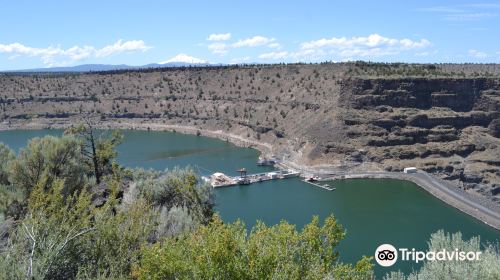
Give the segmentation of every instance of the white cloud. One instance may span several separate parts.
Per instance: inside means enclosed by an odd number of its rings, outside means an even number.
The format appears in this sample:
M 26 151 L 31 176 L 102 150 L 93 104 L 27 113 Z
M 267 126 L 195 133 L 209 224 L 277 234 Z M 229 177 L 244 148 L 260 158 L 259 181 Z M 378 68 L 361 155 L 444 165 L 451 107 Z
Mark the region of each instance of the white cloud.
M 194 57 L 181 53 L 165 61 L 159 63 L 159 64 L 163 64 L 175 62 L 181 62 L 194 64 L 201 63 L 208 63 L 208 61 L 204 60 Z
M 274 52 L 264 53 L 258 56 L 258 58 L 265 59 L 274 59 L 272 60 L 284 59 L 288 57 L 289 55 L 290 54 L 286 51 L 282 51 L 284 52 Z
M 263 53 L 257 57 L 261 59 L 272 60 L 282 60 L 289 59 L 295 62 L 312 61 L 319 61 L 324 59 L 327 54 L 324 50 L 320 49 L 309 49 L 305 50 L 301 50 L 294 52 L 283 51 L 279 52 L 275 52 Z
M 222 33 L 220 34 L 210 34 L 208 38 L 206 39 L 209 41 L 225 41 L 230 39 L 231 37 L 231 33 Z
M 484 12 L 479 12 L 477 13 L 459 13 L 446 15 L 444 18 L 445 20 L 454 21 L 475 21 L 490 18 L 496 17 L 498 15 L 494 13 Z
M 452 7 L 440 6 L 436 6 L 438 7 L 423 8 L 418 10 L 428 12 L 447 13 L 461 13 L 466 12 L 462 9 Z
M 105 57 L 120 53 L 141 51 L 144 52 L 152 48 L 152 47 L 146 45 L 144 41 L 140 40 L 125 41 L 119 40 L 111 45 L 106 46 L 102 48 L 96 48 L 92 46 L 74 46 L 68 49 L 64 49 L 59 46 L 55 47 L 51 46 L 46 48 L 37 48 L 26 46 L 20 43 L 4 44 L 0 44 L 0 53 L 5 53 L 12 54 L 12 57 L 26 56 L 31 57 L 39 57 L 46 66 L 63 65 L 89 58 L 94 58 Z
M 255 36 L 250 38 L 239 40 L 235 43 L 232 44 L 232 47 L 236 48 L 241 47 L 256 47 L 266 45 L 271 43 L 275 41 L 275 39 L 273 38 L 269 38 L 262 36 Z
M 409 39 L 395 39 L 384 37 L 378 34 L 372 34 L 367 37 L 351 37 L 353 38 L 339 37 L 341 38 L 334 37 L 330 39 L 325 39 L 325 38 L 317 40 L 302 43 L 300 48 L 304 49 L 325 48 L 325 47 L 342 49 L 353 48 L 364 48 L 387 47 L 396 47 L 404 49 L 421 48 L 426 47 L 431 45 L 430 41 L 426 39 L 422 39 L 419 41 L 413 41 Z
M 408 39 L 406 38 L 400 39 L 384 37 L 378 34 L 372 34 L 366 37 L 350 37 L 352 38 L 342 37 L 324 38 L 301 43 L 301 51 L 314 50 L 321 50 L 330 54 L 339 56 L 343 58 L 362 57 L 375 57 L 393 55 L 397 55 L 402 52 L 427 48 L 433 44 L 428 39 L 421 39 L 417 41 Z M 321 55 L 321 52 L 315 52 L 315 56 Z
M 432 45 L 430 41 L 426 39 L 422 39 L 419 41 L 413 41 L 409 39 L 401 39 L 399 42 L 400 45 L 405 49 L 415 49 L 428 47 Z
M 497 13 L 493 13 L 492 10 L 500 8 L 500 4 L 490 3 L 479 3 L 475 4 L 469 4 L 454 6 L 441 6 L 419 9 L 420 11 L 441 14 L 443 20 L 452 21 L 477 21 L 497 17 L 498 15 Z
M 498 3 L 477 3 L 475 4 L 468 4 L 464 5 L 465 7 L 478 8 L 496 9 L 500 9 L 500 4 Z
M 229 46 L 224 43 L 223 43 L 217 42 L 219 43 L 213 43 L 207 46 L 214 54 L 224 55 L 223 54 L 227 53 Z
M 122 40 L 118 40 L 115 44 L 106 46 L 100 49 L 97 49 L 95 52 L 96 57 L 104 57 L 119 53 L 125 52 L 136 51 L 141 51 L 143 52 L 148 50 L 152 48 L 151 47 L 146 45 L 143 40 L 137 40 L 127 41 L 123 42 Z M 91 48 L 93 47 L 88 47 Z
M 206 39 L 212 41 L 218 41 L 212 43 L 207 46 L 210 51 L 215 54 L 221 55 L 225 55 L 229 50 L 234 48 L 251 47 L 260 47 L 264 46 L 269 48 L 281 49 L 281 44 L 277 43 L 275 38 L 270 38 L 262 36 L 255 36 L 248 38 L 239 40 L 233 43 L 221 42 L 223 37 L 222 35 L 225 35 L 224 40 L 230 39 L 230 33 L 226 33 L 228 34 L 212 34 Z
M 483 59 L 488 57 L 488 55 L 484 52 L 483 52 L 476 50 L 472 49 L 468 51 L 468 55 L 475 58 L 479 59 Z
M 362 57 L 375 57 L 397 55 L 403 52 L 414 51 L 420 50 L 418 55 L 423 56 L 433 54 L 435 52 L 429 52 L 426 48 L 433 44 L 427 39 L 416 40 L 388 38 L 377 34 L 372 34 L 366 37 L 354 37 L 350 38 L 342 37 L 325 38 L 304 42 L 300 44 L 300 49 L 296 51 L 276 51 L 259 54 L 258 58 L 268 60 L 283 60 L 287 59 L 295 62 L 302 61 L 323 61 L 335 57 L 340 60 L 351 60 Z
M 279 43 L 275 42 L 274 42 L 269 44 L 266 46 L 270 48 L 281 49 L 282 47 Z

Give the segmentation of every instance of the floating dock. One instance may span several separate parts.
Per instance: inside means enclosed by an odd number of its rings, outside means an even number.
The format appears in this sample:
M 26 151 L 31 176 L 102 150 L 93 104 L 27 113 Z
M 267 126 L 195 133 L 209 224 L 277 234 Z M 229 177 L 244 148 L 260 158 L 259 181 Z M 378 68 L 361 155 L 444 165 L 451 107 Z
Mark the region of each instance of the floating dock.
M 335 190 L 335 187 L 331 186 L 327 184 L 320 184 L 320 183 L 316 181 L 313 181 L 305 179 L 304 178 L 303 182 L 310 184 L 314 186 L 322 188 L 326 190 L 331 191 Z
M 292 169 L 288 169 L 280 164 L 281 162 L 277 157 L 273 156 L 268 158 L 261 156 L 256 165 L 263 166 L 272 165 L 281 169 L 278 170 L 267 172 L 251 174 L 247 174 L 247 171 L 244 167 L 235 171 L 240 173 L 240 176 L 230 176 L 220 172 L 216 172 L 209 176 L 203 176 L 202 179 L 206 182 L 210 184 L 213 188 L 226 187 L 238 185 L 249 185 L 253 183 L 265 182 L 266 181 L 283 179 L 295 177 L 299 177 L 301 173 Z M 335 190 L 336 188 L 325 183 L 323 184 L 319 183 L 325 180 L 317 176 L 302 176 L 306 178 L 301 181 L 329 191 Z
M 221 187 L 225 187 L 237 185 L 247 185 L 260 182 L 290 178 L 294 177 L 298 177 L 301 173 L 291 170 L 277 170 L 275 171 L 237 176 L 232 177 L 220 172 L 217 172 L 209 176 L 202 177 L 203 180 L 211 184 L 215 188 Z

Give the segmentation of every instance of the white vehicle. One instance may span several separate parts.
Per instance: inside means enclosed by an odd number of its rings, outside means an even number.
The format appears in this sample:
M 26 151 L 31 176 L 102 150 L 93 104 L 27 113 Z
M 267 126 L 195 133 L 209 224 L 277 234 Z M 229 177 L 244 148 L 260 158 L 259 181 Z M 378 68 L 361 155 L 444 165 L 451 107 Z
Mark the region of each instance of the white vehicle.
M 406 173 L 417 173 L 417 168 L 413 167 L 407 167 L 405 168 L 404 168 L 403 172 Z

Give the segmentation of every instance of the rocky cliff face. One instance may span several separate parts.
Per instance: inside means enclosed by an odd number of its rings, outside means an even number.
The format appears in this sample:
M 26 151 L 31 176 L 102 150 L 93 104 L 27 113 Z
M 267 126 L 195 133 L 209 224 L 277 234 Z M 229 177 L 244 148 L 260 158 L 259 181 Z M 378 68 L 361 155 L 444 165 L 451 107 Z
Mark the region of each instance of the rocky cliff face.
M 460 181 L 460 185 L 465 188 L 475 188 L 479 192 L 492 197 L 491 191 L 500 183 L 500 151 L 498 135 L 498 129 L 500 121 L 500 80 L 496 79 L 348 79 L 342 82 L 339 104 L 343 111 L 342 118 L 347 136 L 344 144 L 329 146 L 327 152 L 333 153 L 345 150 L 345 146 L 359 148 L 350 152 L 359 158 L 360 149 L 364 159 L 381 163 L 388 170 L 400 170 L 407 166 L 415 166 L 437 174 L 443 178 Z M 336 146 L 340 146 L 339 151 L 335 150 Z
M 496 65 L 394 65 L 322 64 L 318 65 L 289 65 L 172 69 L 62 75 L 0 75 L 0 118 L 4 127 L 11 125 L 21 127 L 34 123 L 49 124 L 78 122 L 82 116 L 93 116 L 99 121 L 136 124 L 172 124 L 227 132 L 246 138 L 271 144 L 276 154 L 306 165 L 332 165 L 341 170 L 350 168 L 400 170 L 408 166 L 417 166 L 494 200 L 499 199 L 500 169 L 500 66 Z

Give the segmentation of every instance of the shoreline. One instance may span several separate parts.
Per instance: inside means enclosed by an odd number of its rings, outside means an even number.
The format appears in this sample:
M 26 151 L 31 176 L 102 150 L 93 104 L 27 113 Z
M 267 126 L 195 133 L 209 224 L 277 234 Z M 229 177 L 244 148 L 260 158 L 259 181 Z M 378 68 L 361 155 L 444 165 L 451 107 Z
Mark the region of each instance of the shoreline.
M 418 173 L 408 174 L 400 172 L 372 171 L 361 172 L 357 171 L 340 171 L 334 166 L 323 165 L 319 166 L 308 166 L 300 164 L 296 162 L 284 160 L 280 165 L 285 168 L 316 175 L 326 176 L 325 180 L 331 180 L 365 178 L 382 178 L 403 180 L 412 182 L 436 198 L 462 212 L 500 231 L 500 207 L 497 206 L 454 186 L 451 182 L 445 181 L 423 171 L 419 171 Z M 262 154 L 271 154 L 273 151 L 273 145 L 261 141 L 257 141 L 253 139 L 247 139 L 239 135 L 229 133 L 219 130 L 202 129 L 192 126 L 186 126 L 173 124 L 145 123 L 103 121 L 95 124 L 95 128 L 102 129 L 124 129 L 154 131 L 165 131 L 204 136 L 230 142 L 236 146 L 256 149 Z M 71 126 L 72 122 L 61 122 L 55 123 L 28 123 L 27 125 L 22 123 L 8 124 L 0 124 L 0 131 L 25 129 L 29 130 L 44 129 L 64 129 Z
M 221 130 L 214 130 L 202 129 L 192 126 L 175 125 L 175 124 L 142 123 L 116 122 L 101 122 L 93 126 L 97 129 L 126 129 L 133 130 L 156 131 L 163 131 L 178 132 L 184 134 L 197 135 L 198 131 L 202 137 L 203 136 L 230 142 L 237 146 L 256 149 L 263 154 L 272 152 L 272 145 L 267 143 L 257 141 L 250 139 L 246 139 L 243 137 L 238 135 L 225 132 Z M 53 124 L 43 123 L 31 123 L 26 126 L 18 124 L 10 125 L 0 124 L 0 131 L 15 130 L 59 129 L 65 129 L 72 126 L 72 123 L 57 123 Z

